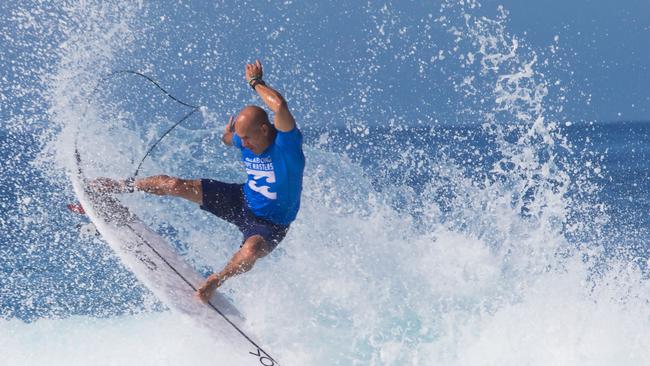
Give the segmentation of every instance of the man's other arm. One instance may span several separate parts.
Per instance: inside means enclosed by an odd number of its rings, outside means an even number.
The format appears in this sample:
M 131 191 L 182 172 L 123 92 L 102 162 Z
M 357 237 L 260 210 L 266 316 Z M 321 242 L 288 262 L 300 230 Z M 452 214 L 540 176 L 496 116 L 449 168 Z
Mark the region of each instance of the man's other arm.
M 234 131 L 234 118 L 235 117 L 231 116 L 228 123 L 224 129 L 224 131 L 222 137 L 222 142 L 228 146 L 232 146 L 232 142 Z

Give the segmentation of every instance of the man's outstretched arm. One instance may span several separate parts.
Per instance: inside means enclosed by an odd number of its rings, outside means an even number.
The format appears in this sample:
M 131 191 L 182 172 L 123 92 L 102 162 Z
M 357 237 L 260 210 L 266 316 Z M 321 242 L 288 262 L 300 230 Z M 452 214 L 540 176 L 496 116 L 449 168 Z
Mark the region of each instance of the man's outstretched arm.
M 290 112 L 286 101 L 279 92 L 268 86 L 262 81 L 263 73 L 263 68 L 260 61 L 256 60 L 255 64 L 246 64 L 246 79 L 248 82 L 260 96 L 264 102 L 274 114 L 274 125 L 276 129 L 285 132 L 292 131 L 296 124 L 294 118 Z

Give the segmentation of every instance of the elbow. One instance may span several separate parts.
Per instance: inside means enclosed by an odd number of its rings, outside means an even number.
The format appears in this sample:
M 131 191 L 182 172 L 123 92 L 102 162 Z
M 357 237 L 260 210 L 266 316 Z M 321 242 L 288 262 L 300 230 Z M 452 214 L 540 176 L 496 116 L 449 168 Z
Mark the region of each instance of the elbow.
M 221 140 L 225 145 L 230 146 L 231 144 L 232 135 L 228 134 L 223 134 L 221 138 Z
M 277 91 L 273 90 L 270 94 L 265 97 L 264 100 L 268 107 L 272 112 L 277 113 L 283 108 L 287 108 L 287 103 L 283 96 L 279 93 Z
M 286 101 L 283 97 L 280 96 L 276 102 L 274 106 L 273 111 L 275 113 L 277 113 L 283 110 L 288 110 L 288 105 Z
M 184 186 L 184 182 L 182 179 L 169 177 L 167 184 L 167 193 L 170 194 L 176 194 L 181 191 Z

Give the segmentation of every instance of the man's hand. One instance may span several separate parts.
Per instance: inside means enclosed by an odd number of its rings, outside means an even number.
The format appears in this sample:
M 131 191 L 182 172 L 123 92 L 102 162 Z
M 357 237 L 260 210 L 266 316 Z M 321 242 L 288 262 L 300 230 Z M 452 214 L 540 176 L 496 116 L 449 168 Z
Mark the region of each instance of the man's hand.
M 263 75 L 263 67 L 260 61 L 256 60 L 257 61 L 253 64 L 246 64 L 246 70 L 245 72 L 246 80 L 249 84 L 251 80 L 256 78 L 261 79 L 262 79 Z
M 226 145 L 231 146 L 232 144 L 232 140 L 234 132 L 235 120 L 234 116 L 230 116 L 229 121 L 225 128 L 222 136 L 222 140 Z
M 214 275 L 209 276 L 203 285 L 196 291 L 195 296 L 198 300 L 206 304 L 207 304 L 213 295 L 216 289 L 220 286 L 222 282 L 216 274 L 212 274 Z

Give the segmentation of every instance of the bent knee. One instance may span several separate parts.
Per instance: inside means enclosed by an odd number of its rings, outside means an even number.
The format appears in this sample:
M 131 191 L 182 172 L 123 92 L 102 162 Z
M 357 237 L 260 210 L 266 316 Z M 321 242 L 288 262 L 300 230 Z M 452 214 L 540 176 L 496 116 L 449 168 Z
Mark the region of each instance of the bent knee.
M 166 184 L 169 190 L 177 194 L 184 191 L 185 187 L 185 182 L 183 179 L 172 177 L 168 177 Z
M 265 240 L 262 236 L 258 235 L 253 236 L 248 238 L 244 244 L 241 249 L 244 255 L 252 257 L 259 258 L 263 257 L 269 253 L 268 246 Z
M 169 187 L 173 186 L 175 180 L 179 179 L 177 178 L 166 175 L 156 175 L 148 178 L 147 179 L 158 186 L 161 187 L 169 188 Z
M 186 180 L 179 178 L 166 175 L 162 175 L 155 177 L 158 179 L 161 186 L 165 187 L 165 190 L 170 193 L 176 195 L 184 193 L 189 188 Z

